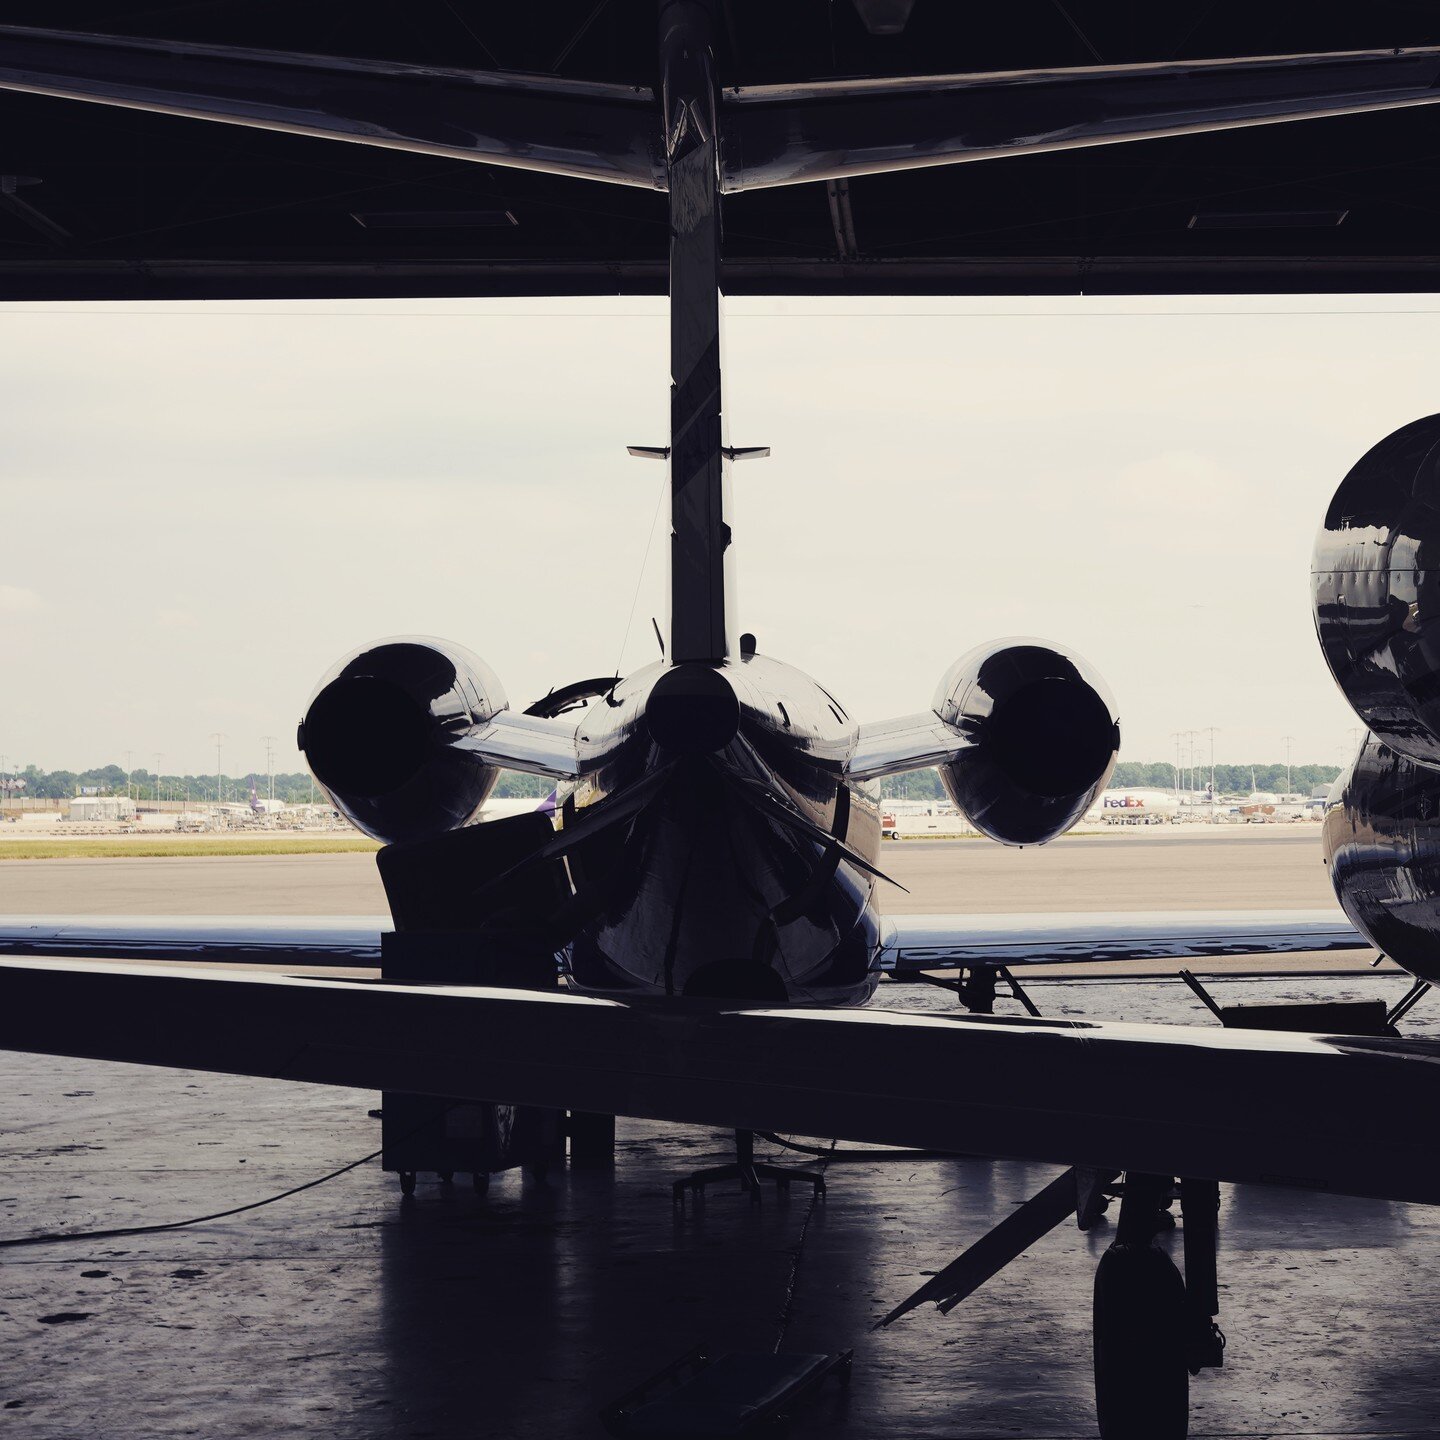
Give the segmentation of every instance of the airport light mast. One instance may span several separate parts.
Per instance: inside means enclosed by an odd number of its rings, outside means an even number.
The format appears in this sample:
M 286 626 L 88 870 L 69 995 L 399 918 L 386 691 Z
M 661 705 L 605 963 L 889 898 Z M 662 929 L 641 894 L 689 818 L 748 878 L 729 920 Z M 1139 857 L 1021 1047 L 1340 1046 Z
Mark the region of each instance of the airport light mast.
M 1286 790 L 1287 798 L 1293 791 L 1291 772 L 1291 749 L 1294 739 L 1292 735 L 1287 735 L 1282 738 L 1286 748 Z
M 1210 771 L 1209 792 L 1210 812 L 1213 821 L 1216 795 L 1215 773 L 1214 737 L 1220 727 L 1208 726 L 1205 732 L 1209 737 L 1209 767 Z
M 223 791 L 221 758 L 223 741 L 228 737 L 222 732 L 213 732 L 210 738 L 215 747 L 216 751 L 217 795 L 216 801 L 217 806 L 223 802 Z

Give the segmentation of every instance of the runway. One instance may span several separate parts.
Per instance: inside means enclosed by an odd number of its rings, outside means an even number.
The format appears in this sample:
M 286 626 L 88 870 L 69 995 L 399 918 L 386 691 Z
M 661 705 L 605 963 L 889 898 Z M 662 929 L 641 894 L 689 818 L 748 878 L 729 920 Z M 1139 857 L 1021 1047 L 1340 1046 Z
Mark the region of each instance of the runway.
M 890 913 L 1133 910 L 1311 908 L 1335 903 L 1320 853 L 1318 826 L 1223 828 L 1154 827 L 1061 838 L 1048 846 L 1011 849 L 975 839 L 886 842 L 880 851 L 879 866 L 909 891 L 881 886 L 882 907 Z M 217 914 L 371 914 L 385 910 L 383 893 L 371 854 L 229 857 L 200 855 L 178 858 L 60 859 L 13 861 L 0 864 L 0 910 L 10 913 Z
M 824 1202 L 799 1189 L 756 1206 L 722 1187 L 698 1214 L 674 1215 L 668 1185 L 677 1175 L 722 1156 L 725 1136 L 648 1122 L 622 1122 L 615 1173 L 560 1172 L 542 1187 L 507 1175 L 483 1198 L 424 1176 L 412 1205 L 372 1162 L 323 1186 L 242 1216 L 169 1233 L 6 1251 L 0 1315 L 0 1402 L 4 1433 L 39 1440 L 78 1436 L 593 1437 L 599 1408 L 695 1343 L 747 1350 L 857 1350 L 851 1387 L 824 1391 L 792 1432 L 801 1437 L 1092 1437 L 1089 1349 L 1090 1284 L 1111 1226 L 1083 1235 L 1064 1225 L 948 1317 L 924 1308 L 879 1335 L 868 1328 L 887 1309 L 1052 1177 L 1053 1169 L 975 1160 L 830 1162 Z M 1225 1187 L 1221 1216 L 1222 1325 L 1230 1339 L 1225 1368 L 1194 1380 L 1192 1436 L 1396 1437 L 1434 1434 L 1440 1411 L 1440 1341 L 1432 1321 L 1440 1286 L 1440 1211 L 1253 1187 Z M 265 1198 L 365 1155 L 380 1143 L 368 1092 L 1 1054 L 0 1236 L 180 1220 Z M 1296 827 L 1195 841 L 1117 835 L 1061 841 L 1041 852 L 1006 853 L 973 841 L 899 843 L 881 854 L 918 909 L 1092 909 L 1103 886 L 1119 908 L 1316 906 L 1328 898 L 1314 830 Z M 272 913 L 379 909 L 368 856 L 11 863 L 0 869 L 4 909 Z M 1180 984 L 1120 978 L 1095 982 L 1035 980 L 1031 989 L 1046 1014 L 1208 1023 Z M 1219 981 L 1221 999 L 1399 997 L 1404 977 Z M 1421 1002 L 1405 1030 L 1435 1034 L 1440 1008 Z M 944 992 L 906 990 L 900 1001 L 930 1009 L 954 1004 Z

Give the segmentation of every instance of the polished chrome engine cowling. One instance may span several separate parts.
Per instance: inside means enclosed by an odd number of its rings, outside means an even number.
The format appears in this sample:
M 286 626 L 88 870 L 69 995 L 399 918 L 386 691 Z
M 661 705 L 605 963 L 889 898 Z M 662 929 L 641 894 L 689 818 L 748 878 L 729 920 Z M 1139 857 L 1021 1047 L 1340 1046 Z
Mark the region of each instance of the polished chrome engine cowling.
M 1037 639 L 1004 640 L 971 651 L 949 668 L 936 693 L 933 708 L 943 721 L 971 741 L 970 747 L 940 769 L 941 780 L 954 803 L 983 834 L 1003 843 L 1017 845 L 1044 843 L 1062 833 L 1084 815 L 1106 784 L 1119 750 L 1119 726 L 1114 704 L 1104 683 L 1081 658 Z
M 462 827 L 474 818 L 495 785 L 499 770 L 467 751 L 463 743 L 509 704 L 497 677 L 482 660 L 460 647 L 433 638 L 405 637 L 383 641 L 348 655 L 327 672 L 308 705 L 296 739 L 315 776 L 337 809 L 366 834 L 385 842 L 426 838 Z
M 1412 974 L 1440 983 L 1440 770 L 1420 764 L 1370 734 L 1347 771 L 1337 780 L 1328 801 L 1323 830 L 1324 853 L 1336 894 L 1348 918 L 1369 941 Z
M 1440 415 L 1432 415 L 1401 428 L 1376 445 L 1352 468 L 1333 497 L 1316 542 L 1311 573 L 1315 622 L 1325 659 L 1344 694 L 1365 724 L 1389 749 L 1415 760 L 1440 766 Z

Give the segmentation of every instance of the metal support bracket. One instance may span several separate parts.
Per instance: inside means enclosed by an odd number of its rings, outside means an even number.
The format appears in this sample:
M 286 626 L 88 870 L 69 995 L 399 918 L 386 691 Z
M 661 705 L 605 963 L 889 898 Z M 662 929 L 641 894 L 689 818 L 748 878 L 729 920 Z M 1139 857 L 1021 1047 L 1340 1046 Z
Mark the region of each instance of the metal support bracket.
M 1115 1180 L 1120 1172 L 1079 1172 L 1072 1167 L 1023 1204 L 957 1258 L 884 1316 L 872 1329 L 882 1329 L 924 1303 L 934 1301 L 941 1313 L 947 1313 L 1073 1214 L 1079 1216 L 1091 1203 L 1094 1193 Z

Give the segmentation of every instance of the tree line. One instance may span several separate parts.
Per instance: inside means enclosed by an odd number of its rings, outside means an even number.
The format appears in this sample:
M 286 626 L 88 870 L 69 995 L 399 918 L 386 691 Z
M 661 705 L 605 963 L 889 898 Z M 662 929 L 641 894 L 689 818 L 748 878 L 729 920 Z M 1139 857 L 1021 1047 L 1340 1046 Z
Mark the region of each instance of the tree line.
M 128 772 L 114 764 L 76 772 L 69 770 L 42 771 L 32 764 L 0 778 L 22 778 L 26 785 L 14 793 L 31 798 L 70 799 L 83 792 L 123 796 L 128 794 L 137 801 L 190 800 L 200 804 L 248 800 L 253 785 L 259 798 L 269 797 L 268 777 L 258 772 L 221 776 L 218 797 L 216 774 L 156 774 L 142 768 Z M 1215 775 L 1218 793 L 1248 795 L 1253 787 L 1274 794 L 1287 790 L 1285 764 L 1216 764 Z M 883 798 L 932 801 L 946 798 L 937 771 L 928 769 L 887 777 L 880 783 Z M 1116 788 L 1173 789 L 1176 776 L 1171 762 L 1118 762 L 1110 784 Z M 274 775 L 274 799 L 287 804 L 326 803 L 324 792 L 306 771 Z M 552 790 L 553 780 L 503 770 L 493 793 L 495 798 L 542 798 Z M 1305 793 L 1338 777 L 1339 767 L 1332 765 L 1295 765 L 1290 768 L 1290 791 Z M 1202 789 L 1209 779 L 1209 767 L 1196 767 L 1195 781 Z
M 71 799 L 82 793 L 127 796 L 143 803 L 159 800 L 188 801 L 197 803 L 242 802 L 248 800 L 253 786 L 258 798 L 270 797 L 270 780 L 262 771 L 220 776 L 217 794 L 217 774 L 159 774 L 141 768 L 128 772 L 121 766 L 113 764 L 80 771 L 61 769 L 46 772 L 33 765 L 7 771 L 0 779 L 22 779 L 25 785 L 12 791 L 19 797 L 46 799 Z M 274 799 L 287 804 L 328 803 L 324 792 L 307 771 L 273 775 Z M 550 779 L 502 771 L 494 793 L 497 798 L 544 797 L 554 786 Z

